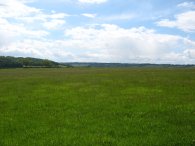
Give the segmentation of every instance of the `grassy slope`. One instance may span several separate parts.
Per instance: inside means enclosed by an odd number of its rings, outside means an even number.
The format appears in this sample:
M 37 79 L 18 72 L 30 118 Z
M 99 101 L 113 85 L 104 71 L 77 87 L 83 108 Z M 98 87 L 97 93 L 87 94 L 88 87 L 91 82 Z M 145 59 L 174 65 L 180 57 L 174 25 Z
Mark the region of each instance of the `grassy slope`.
M 73 68 L 67 69 L 20 69 L 0 70 L 0 146 L 38 146 L 85 145 L 101 145 L 142 146 L 157 145 L 161 146 L 186 145 L 195 145 L 195 69 L 119 69 Z

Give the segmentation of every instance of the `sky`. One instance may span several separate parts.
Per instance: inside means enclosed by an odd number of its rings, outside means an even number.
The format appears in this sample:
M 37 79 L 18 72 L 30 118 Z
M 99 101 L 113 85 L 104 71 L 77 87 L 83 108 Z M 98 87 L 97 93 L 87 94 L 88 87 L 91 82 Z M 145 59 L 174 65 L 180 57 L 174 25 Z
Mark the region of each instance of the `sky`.
M 102 62 L 131 63 L 184 64 L 195 64 L 195 0 L 108 0 L 0 0 L 0 56 L 31 57 L 49 59 L 60 62 Z

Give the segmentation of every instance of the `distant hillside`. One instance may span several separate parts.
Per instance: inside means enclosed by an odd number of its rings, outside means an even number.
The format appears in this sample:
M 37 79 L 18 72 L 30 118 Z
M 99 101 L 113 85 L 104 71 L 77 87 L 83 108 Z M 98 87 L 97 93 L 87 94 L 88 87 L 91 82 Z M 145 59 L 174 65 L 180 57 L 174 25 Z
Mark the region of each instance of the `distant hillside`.
M 172 67 L 176 68 L 185 67 L 195 67 L 195 65 L 182 65 L 164 64 L 158 64 L 140 63 L 141 64 L 133 63 L 105 63 L 87 62 L 89 63 L 83 62 L 65 62 L 60 63 L 45 59 L 41 59 L 28 57 L 27 58 L 21 57 L 1 56 L 0 57 L 0 68 L 23 68 L 44 67 L 42 68 L 47 67 L 141 67 L 150 68 L 161 67 L 167 68 Z
M 4 56 L 0 56 L 0 68 L 14 68 L 31 67 L 58 67 L 59 63 L 49 60 L 45 59 L 32 58 L 28 57 L 27 58 L 19 57 Z
M 166 64 L 155 64 L 143 63 L 137 64 L 139 63 L 94 63 L 90 62 L 88 63 L 82 62 L 84 63 L 80 62 L 68 62 L 64 63 L 60 63 L 67 66 L 78 67 L 153 67 L 151 68 L 158 67 L 164 67 L 166 68 L 171 67 L 175 67 L 179 68 L 180 67 L 195 67 L 195 65 L 182 65 Z

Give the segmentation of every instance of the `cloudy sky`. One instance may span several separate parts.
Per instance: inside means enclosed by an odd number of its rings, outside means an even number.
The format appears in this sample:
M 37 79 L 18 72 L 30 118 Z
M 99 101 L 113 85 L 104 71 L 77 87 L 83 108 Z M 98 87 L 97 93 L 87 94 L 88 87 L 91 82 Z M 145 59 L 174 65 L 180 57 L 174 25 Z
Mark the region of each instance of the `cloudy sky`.
M 195 0 L 118 0 L 0 0 L 0 56 L 16 56 L 44 58 L 62 62 L 82 61 L 83 62 L 106 62 L 141 63 L 162 63 L 185 64 L 195 64 Z

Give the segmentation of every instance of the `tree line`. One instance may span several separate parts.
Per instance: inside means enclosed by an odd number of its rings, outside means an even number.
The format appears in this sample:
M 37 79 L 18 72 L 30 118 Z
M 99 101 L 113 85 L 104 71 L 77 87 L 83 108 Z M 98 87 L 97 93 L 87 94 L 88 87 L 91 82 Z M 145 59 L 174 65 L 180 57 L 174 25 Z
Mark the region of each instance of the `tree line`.
M 28 57 L 24 58 L 25 57 L 20 57 L 4 56 L 0 56 L 0 68 L 14 68 L 31 67 L 58 67 L 59 63 L 46 59 L 41 59 Z

